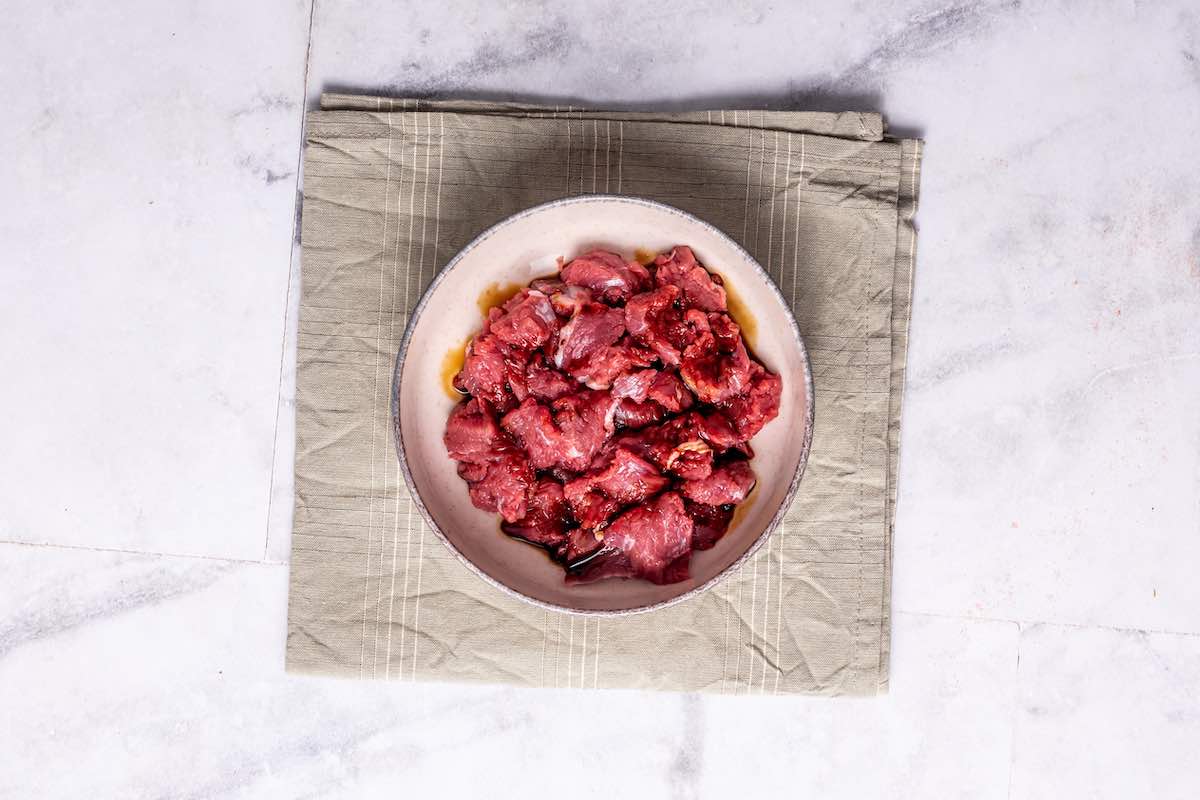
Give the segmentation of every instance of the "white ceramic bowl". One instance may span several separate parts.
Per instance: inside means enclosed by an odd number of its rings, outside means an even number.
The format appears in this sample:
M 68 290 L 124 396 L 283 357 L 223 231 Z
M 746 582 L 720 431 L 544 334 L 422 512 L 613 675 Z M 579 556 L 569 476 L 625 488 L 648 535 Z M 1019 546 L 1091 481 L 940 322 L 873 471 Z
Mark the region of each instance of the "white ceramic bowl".
M 556 201 L 523 211 L 486 230 L 454 257 L 433 281 L 412 314 L 398 353 L 392 388 L 393 427 L 402 471 L 414 500 L 435 534 L 473 571 L 503 590 L 541 606 L 578 613 L 619 614 L 648 610 L 680 601 L 713 585 L 756 551 L 780 522 L 799 484 L 810 448 L 813 419 L 812 379 L 808 357 L 790 310 L 770 277 L 740 246 L 716 228 L 681 210 L 645 199 L 590 194 Z M 737 513 L 729 530 L 713 549 L 693 554 L 690 580 L 662 587 L 642 580 L 606 580 L 582 586 L 565 585 L 562 568 L 536 547 L 507 537 L 500 531 L 498 515 L 474 508 L 442 441 L 446 421 L 455 401 L 444 388 L 446 375 L 454 371 L 453 356 L 483 324 L 478 299 L 555 272 L 559 255 L 568 260 L 598 246 L 632 258 L 636 251 L 663 252 L 678 244 L 690 245 L 700 262 L 723 277 L 731 298 L 731 314 L 741 324 L 752 353 L 783 380 L 780 414 L 752 440 L 757 487 Z

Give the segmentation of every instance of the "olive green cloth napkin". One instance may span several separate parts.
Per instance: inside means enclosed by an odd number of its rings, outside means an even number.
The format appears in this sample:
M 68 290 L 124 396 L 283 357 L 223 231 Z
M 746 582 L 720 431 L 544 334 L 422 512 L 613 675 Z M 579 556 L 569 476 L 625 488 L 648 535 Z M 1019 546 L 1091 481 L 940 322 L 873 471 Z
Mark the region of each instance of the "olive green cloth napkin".
M 632 113 L 470 102 L 327 95 L 307 118 L 302 231 L 302 279 L 297 372 L 295 494 L 287 649 L 288 670 L 379 679 L 500 682 L 547 687 L 627 687 L 743 693 L 873 694 L 887 688 L 893 507 L 912 280 L 920 141 L 886 139 L 880 114 L 731 111 Z M 594 192 L 638 195 L 677 206 L 721 228 L 755 255 L 790 300 L 812 359 L 817 422 L 808 468 L 785 523 L 739 572 L 699 597 L 657 612 L 603 619 L 550 612 L 505 595 L 466 570 L 438 541 L 410 502 L 394 450 L 389 411 L 392 367 L 409 312 L 435 273 L 477 233 L 515 212 L 556 198 Z

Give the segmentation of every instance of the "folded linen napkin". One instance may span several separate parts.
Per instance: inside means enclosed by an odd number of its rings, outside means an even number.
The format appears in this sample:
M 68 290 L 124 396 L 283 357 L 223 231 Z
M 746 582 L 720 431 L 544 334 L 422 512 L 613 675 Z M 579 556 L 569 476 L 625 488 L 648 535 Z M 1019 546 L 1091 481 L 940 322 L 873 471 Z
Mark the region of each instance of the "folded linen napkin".
M 327 94 L 307 117 L 302 232 L 302 289 L 297 366 L 295 500 L 287 648 L 288 670 L 395 680 L 482 681 L 558 687 L 628 687 L 744 693 L 872 694 L 886 689 L 888 679 L 890 570 L 900 416 L 911 294 L 921 142 L 886 138 L 879 114 L 726 110 L 677 113 L 616 112 L 460 101 L 436 101 Z M 465 569 L 431 533 L 409 499 L 394 452 L 389 411 L 391 369 L 410 311 L 437 270 L 480 231 L 521 209 L 564 196 L 592 192 L 639 195 L 680 207 L 723 229 L 756 257 L 790 299 L 813 364 L 817 422 L 806 474 L 784 524 L 739 572 L 699 597 L 653 613 L 602 619 L 549 612 L 501 593 Z

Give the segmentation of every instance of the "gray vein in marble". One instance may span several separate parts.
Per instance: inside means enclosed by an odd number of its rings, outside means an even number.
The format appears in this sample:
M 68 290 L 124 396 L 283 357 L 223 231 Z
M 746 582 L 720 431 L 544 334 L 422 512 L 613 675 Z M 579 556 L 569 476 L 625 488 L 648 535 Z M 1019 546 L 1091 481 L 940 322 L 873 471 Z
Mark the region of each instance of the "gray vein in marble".
M 1131 363 L 1112 366 L 1099 370 L 1090 378 L 1083 391 L 1084 396 L 1090 393 L 1099 381 L 1108 376 L 1173 362 L 1182 361 L 1200 358 L 1200 351 L 1190 353 L 1183 353 L 1165 354 L 1160 356 Z
M 579 44 L 569 32 L 573 28 L 565 17 L 558 15 L 523 32 L 517 42 L 502 47 L 488 40 L 479 45 L 470 56 L 436 73 L 420 76 L 420 82 L 425 91 L 418 94 L 430 94 L 442 90 L 465 87 L 482 77 L 493 73 L 532 65 L 543 62 L 562 62 Z M 426 67 L 421 61 L 410 61 L 402 65 L 405 72 L 418 73 Z
M 1170 629 L 1146 627 L 1132 627 L 1094 623 L 1082 624 L 1078 623 L 1011 618 L 982 614 L 976 614 L 965 617 L 948 614 L 925 611 L 894 609 L 894 614 L 915 617 L 926 617 L 935 619 L 954 620 L 969 619 L 973 621 L 1008 624 L 1016 627 L 1018 632 L 1024 632 L 1038 627 L 1074 629 L 1079 631 L 1098 630 L 1122 634 L 1131 633 L 1190 638 L 1200 638 L 1200 633 Z
M 262 180 L 265 185 L 270 186 L 295 175 L 295 171 L 289 170 L 285 171 L 266 165 L 255 155 L 246 154 L 237 159 L 238 166 Z
M 682 728 L 679 742 L 670 766 L 671 789 L 674 800 L 694 800 L 700 796 L 700 785 L 703 767 L 703 759 L 705 743 L 705 711 L 702 698 L 696 694 L 685 694 L 682 699 Z
M 290 111 L 296 108 L 297 104 L 285 94 L 270 95 L 259 93 L 250 104 L 239 108 L 230 113 L 230 117 L 234 119 L 255 114 L 266 113 L 278 111 Z
M 1010 340 L 998 339 L 979 345 L 950 352 L 935 363 L 921 365 L 919 370 L 911 372 L 907 382 L 906 390 L 913 393 L 918 393 L 936 385 L 973 371 L 998 359 L 1011 354 L 1016 350 L 1016 343 Z
M 471 748 L 517 730 L 532 728 L 536 718 L 526 708 L 510 709 L 510 690 L 501 690 L 481 700 L 439 704 L 420 714 L 401 714 L 385 707 L 382 713 L 331 717 L 327 725 L 293 740 L 282 736 L 279 745 L 264 752 L 246 752 L 227 766 L 223 774 L 181 795 L 175 790 L 155 795 L 155 800 L 195 800 L 244 792 L 257 780 L 272 772 L 301 767 L 331 753 L 352 758 L 372 739 L 384 733 L 412 730 L 412 738 L 393 742 L 389 748 L 387 764 L 377 765 L 377 769 L 402 771 L 406 763 L 417 762 L 431 750 L 442 748 Z M 460 715 L 468 706 L 475 725 L 464 735 L 449 740 L 435 732 L 437 721 L 447 715 Z M 309 797 L 325 797 L 338 788 L 343 788 L 344 780 L 335 776 L 317 786 Z M 286 718 L 286 705 L 307 696 L 303 689 L 296 687 L 277 703 L 278 709 Z
M 161 566 L 132 578 L 124 578 L 113 586 L 114 591 L 97 597 L 77 598 L 54 587 L 35 593 L 22 609 L 0 621 L 0 659 L 24 644 L 69 631 L 99 620 L 143 607 L 157 604 L 177 596 L 202 590 L 213 584 L 231 569 L 232 565 L 209 560 L 190 567 L 184 573 Z M 159 559 L 149 556 L 136 556 L 125 564 L 155 564 Z
M 920 62 L 961 40 L 977 36 L 986 31 L 998 12 L 1017 10 L 1021 5 L 1020 0 L 1011 0 L 1002 4 L 972 3 L 952 5 L 934 12 L 913 17 L 897 32 L 889 36 L 857 61 L 829 76 L 824 83 L 833 86 L 857 88 L 879 84 L 883 74 L 908 63 Z

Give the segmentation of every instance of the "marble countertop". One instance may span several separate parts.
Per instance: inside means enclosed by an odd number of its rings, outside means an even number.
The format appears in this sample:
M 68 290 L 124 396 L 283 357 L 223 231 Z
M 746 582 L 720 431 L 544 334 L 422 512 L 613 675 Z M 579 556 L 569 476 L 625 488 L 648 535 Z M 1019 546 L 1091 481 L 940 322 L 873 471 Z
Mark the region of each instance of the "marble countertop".
M 636 785 L 640 796 L 1132 797 L 1179 798 L 1200 796 L 1200 164 L 1200 12 L 1193 3 L 959 3 L 832 4 L 823 9 L 764 2 L 659 4 L 641 13 L 617 3 L 518 4 L 333 2 L 46 4 L 18 0 L 0 31 L 3 155 L 0 159 L 0 318 L 5 434 L 0 480 L 0 797 L 355 797 L 403 791 L 406 796 L 607 796 Z M 884 111 L 892 130 L 926 139 L 895 551 L 893 691 L 880 699 L 759 698 L 342 682 L 283 674 L 298 248 L 294 244 L 302 113 L 323 90 L 345 88 L 658 107 L 778 105 Z

